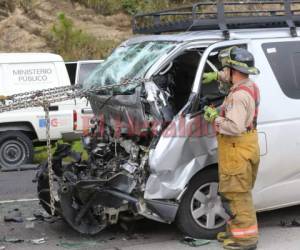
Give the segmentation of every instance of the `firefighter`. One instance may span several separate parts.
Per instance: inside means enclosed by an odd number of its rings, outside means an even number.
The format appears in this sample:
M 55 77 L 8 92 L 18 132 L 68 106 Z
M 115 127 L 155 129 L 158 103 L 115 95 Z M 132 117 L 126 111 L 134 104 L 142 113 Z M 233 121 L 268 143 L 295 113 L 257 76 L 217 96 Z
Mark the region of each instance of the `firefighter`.
M 223 243 L 224 249 L 234 249 L 243 250 L 256 249 L 258 240 L 258 230 L 256 214 L 252 199 L 252 191 L 256 178 L 260 159 L 259 152 L 258 137 L 256 129 L 259 103 L 260 97 L 259 90 L 255 83 L 248 76 L 259 74 L 259 70 L 254 66 L 254 56 L 244 48 L 232 47 L 219 52 L 219 60 L 222 65 L 222 71 L 209 73 L 204 74 L 204 83 L 208 83 L 218 79 L 221 82 L 230 84 L 230 89 L 228 94 L 219 110 L 213 107 L 205 107 L 205 111 L 204 118 L 209 122 L 215 122 L 217 132 L 218 146 L 219 170 L 219 191 L 224 201 L 224 208 L 228 205 L 231 218 L 227 223 L 226 232 L 222 232 L 217 235 L 218 240 Z

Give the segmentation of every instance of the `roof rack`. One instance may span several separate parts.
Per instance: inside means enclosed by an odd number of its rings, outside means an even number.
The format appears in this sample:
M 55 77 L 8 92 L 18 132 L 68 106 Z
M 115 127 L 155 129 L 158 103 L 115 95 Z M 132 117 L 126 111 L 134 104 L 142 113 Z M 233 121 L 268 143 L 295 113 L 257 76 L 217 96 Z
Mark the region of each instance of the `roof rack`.
M 133 32 L 137 34 L 155 34 L 188 31 L 213 30 L 220 29 L 223 33 L 225 39 L 230 39 L 230 29 L 265 28 L 289 27 L 291 36 L 296 37 L 297 35 L 296 27 L 300 25 L 300 1 L 288 0 L 275 1 L 277 0 L 243 1 L 231 2 L 219 0 L 218 1 L 202 2 L 197 3 L 191 6 L 167 10 L 143 14 L 138 14 L 133 17 Z

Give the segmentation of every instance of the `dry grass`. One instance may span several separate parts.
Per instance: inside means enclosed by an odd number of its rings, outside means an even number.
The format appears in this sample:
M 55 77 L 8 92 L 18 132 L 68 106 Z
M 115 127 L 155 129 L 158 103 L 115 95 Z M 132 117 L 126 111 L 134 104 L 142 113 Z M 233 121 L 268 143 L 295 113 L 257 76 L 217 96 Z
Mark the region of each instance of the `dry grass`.
M 101 58 L 105 58 L 110 52 L 112 48 L 116 46 L 116 42 L 112 40 L 98 39 L 91 35 L 86 33 L 82 30 L 79 29 L 74 26 L 74 22 L 63 13 L 60 13 L 56 22 L 53 26 L 50 33 L 49 38 L 48 36 L 49 43 L 56 53 L 60 54 L 65 60 L 84 59 Z

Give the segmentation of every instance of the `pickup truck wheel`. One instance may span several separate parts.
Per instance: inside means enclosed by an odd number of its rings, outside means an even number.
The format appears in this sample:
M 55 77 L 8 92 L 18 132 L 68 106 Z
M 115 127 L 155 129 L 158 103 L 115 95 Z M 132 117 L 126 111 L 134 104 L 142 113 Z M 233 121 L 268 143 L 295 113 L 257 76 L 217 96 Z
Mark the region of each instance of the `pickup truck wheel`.
M 214 169 L 210 169 L 198 173 L 191 181 L 181 201 L 176 220 L 178 228 L 185 234 L 195 238 L 210 239 L 214 239 L 217 233 L 223 230 L 229 216 L 223 207 L 220 195 L 218 193 L 218 172 Z
M 23 133 L 18 131 L 9 131 L 4 133 L 0 134 L 0 167 L 7 170 L 21 166 L 23 164 L 32 163 L 33 159 L 33 154 L 34 154 L 32 141 Z

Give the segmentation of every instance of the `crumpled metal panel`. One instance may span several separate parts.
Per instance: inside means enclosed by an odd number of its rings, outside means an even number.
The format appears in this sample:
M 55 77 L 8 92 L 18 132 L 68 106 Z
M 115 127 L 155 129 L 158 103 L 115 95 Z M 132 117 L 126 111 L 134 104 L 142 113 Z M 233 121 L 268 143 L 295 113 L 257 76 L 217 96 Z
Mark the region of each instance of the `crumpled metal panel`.
M 141 88 L 136 88 L 135 92 L 131 95 L 123 95 L 107 96 L 95 95 L 88 97 L 93 111 L 96 116 L 99 117 L 103 116 L 102 120 L 105 124 L 105 126 L 111 127 L 117 134 L 122 133 L 127 133 L 138 136 L 142 133 L 142 129 L 147 127 L 147 122 L 143 108 L 141 100 Z M 121 130 L 118 132 L 115 130 Z
M 150 105 L 150 112 L 152 117 L 159 123 L 169 122 L 173 120 L 174 114 L 174 108 L 170 102 L 169 102 L 167 97 L 171 95 L 166 91 L 159 88 L 158 87 L 153 81 L 149 81 L 145 83 L 145 90 L 147 94 L 147 100 Z
M 182 192 L 190 180 L 195 174 L 206 166 L 213 164 L 217 162 L 217 142 L 214 130 L 212 126 L 206 123 L 200 115 L 199 115 L 191 119 L 182 121 L 183 118 L 178 117 L 171 123 L 167 129 L 171 134 L 169 136 L 167 130 L 161 137 L 155 149 L 151 151 L 149 158 L 149 162 L 151 174 L 146 184 L 144 199 L 176 199 Z M 193 126 L 193 125 L 197 127 L 193 133 L 187 130 Z M 178 132 L 177 135 L 174 135 L 175 127 Z

